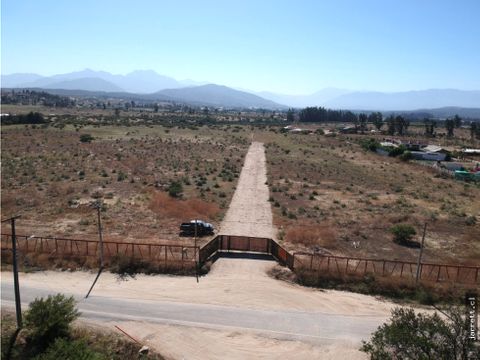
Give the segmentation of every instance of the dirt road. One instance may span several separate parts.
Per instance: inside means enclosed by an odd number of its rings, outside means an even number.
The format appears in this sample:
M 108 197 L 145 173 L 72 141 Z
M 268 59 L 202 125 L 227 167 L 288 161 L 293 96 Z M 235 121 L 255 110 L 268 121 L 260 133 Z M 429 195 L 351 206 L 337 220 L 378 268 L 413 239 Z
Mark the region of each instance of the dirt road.
M 273 238 L 275 234 L 273 228 L 271 207 L 268 201 L 269 197 L 269 190 L 266 184 L 267 180 L 265 150 L 263 144 L 258 142 L 253 142 L 250 147 L 246 156 L 245 160 L 235 192 L 225 217 L 220 226 L 220 233 L 228 235 L 236 235 Z

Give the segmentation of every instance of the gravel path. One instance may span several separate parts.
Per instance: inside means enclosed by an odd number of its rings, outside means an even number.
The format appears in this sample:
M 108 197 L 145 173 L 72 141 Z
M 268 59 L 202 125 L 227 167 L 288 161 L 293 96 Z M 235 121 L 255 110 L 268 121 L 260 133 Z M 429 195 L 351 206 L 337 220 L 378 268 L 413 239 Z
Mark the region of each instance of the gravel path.
M 226 215 L 220 226 L 220 234 L 273 238 L 275 233 L 273 228 L 271 207 L 269 201 L 269 190 L 266 184 L 267 180 L 265 150 L 263 144 L 258 142 L 253 142 L 250 147 L 245 159 L 245 162 L 241 172 L 238 184 Z

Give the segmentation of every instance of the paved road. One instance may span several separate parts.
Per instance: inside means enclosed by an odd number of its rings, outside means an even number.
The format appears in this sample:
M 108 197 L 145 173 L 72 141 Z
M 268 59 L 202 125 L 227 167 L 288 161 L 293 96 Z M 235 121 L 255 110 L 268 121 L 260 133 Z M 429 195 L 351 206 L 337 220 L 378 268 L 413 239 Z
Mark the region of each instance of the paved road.
M 143 321 L 151 323 L 171 324 L 205 328 L 250 331 L 279 339 L 298 340 L 319 344 L 330 343 L 335 340 L 350 340 L 355 342 L 369 338 L 369 334 L 383 321 L 379 317 L 335 315 L 318 312 L 294 311 L 270 311 L 231 306 L 222 306 L 206 304 L 198 304 L 174 302 L 123 299 L 94 295 L 85 300 L 81 294 L 72 294 L 76 299 L 83 318 L 100 321 Z M 23 309 L 27 308 L 27 304 L 37 297 L 46 297 L 52 290 L 31 287 L 21 286 L 21 292 Z M 2 277 L 1 284 L 1 292 L 2 306 L 14 308 L 13 285 L 11 280 Z

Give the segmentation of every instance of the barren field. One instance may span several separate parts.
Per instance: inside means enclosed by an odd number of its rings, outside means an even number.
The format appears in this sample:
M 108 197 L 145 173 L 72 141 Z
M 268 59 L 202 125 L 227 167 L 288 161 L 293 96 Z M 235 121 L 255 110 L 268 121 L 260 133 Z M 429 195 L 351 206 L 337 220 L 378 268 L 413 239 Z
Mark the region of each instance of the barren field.
M 425 261 L 477 264 L 480 257 L 480 189 L 478 185 L 465 183 L 442 177 L 436 170 L 422 165 L 382 156 L 363 150 L 357 142 L 372 135 L 343 135 L 328 137 L 320 135 L 282 134 L 278 126 L 217 125 L 189 126 L 133 125 L 128 126 L 68 125 L 60 127 L 4 126 L 2 130 L 2 215 L 21 214 L 23 218 L 18 223 L 18 234 L 95 238 L 97 234 L 95 212 L 89 204 L 98 197 L 102 198 L 106 206 L 102 215 L 106 240 L 191 242 L 191 239 L 178 237 L 178 225 L 182 221 L 198 218 L 210 221 L 218 228 L 223 221 L 221 232 L 243 235 L 275 237 L 293 251 L 318 249 L 335 254 L 408 260 L 416 259 L 419 250 L 394 244 L 389 229 L 393 224 L 404 223 L 413 225 L 417 231 L 415 240 L 420 241 L 423 224 L 427 222 Z M 227 213 L 251 140 L 252 131 L 256 141 L 264 143 L 266 160 L 258 144 L 251 148 L 252 158 L 245 162 L 244 177 Z M 183 186 L 183 194 L 178 198 L 167 195 L 171 181 L 178 181 Z M 82 134 L 90 134 L 95 138 L 91 143 L 79 141 Z M 455 144 L 449 139 L 437 139 L 437 144 L 450 146 Z M 268 212 L 273 208 L 273 228 Z M 467 135 L 460 132 L 459 142 Z
M 187 128 L 152 126 L 85 126 L 80 130 L 69 125 L 61 129 L 17 126 L 3 126 L 2 134 L 2 217 L 17 213 L 23 216 L 17 223 L 17 233 L 40 236 L 61 236 L 77 238 L 96 238 L 97 234 L 95 210 L 89 204 L 100 197 L 105 205 L 102 215 L 105 238 L 112 240 L 155 242 L 167 240 L 178 242 L 191 240 L 177 236 L 180 222 L 198 218 L 209 221 L 218 226 L 226 210 L 235 188 L 249 143 L 246 139 L 247 130 L 228 126 Z M 177 197 L 168 196 L 169 185 L 175 181 L 180 183 L 184 191 Z M 95 140 L 89 142 L 80 142 L 81 134 L 91 134 Z
M 277 237 L 293 250 L 303 249 L 310 250 L 317 247 L 334 254 L 407 260 L 417 259 L 418 249 L 398 245 L 393 242 L 389 229 L 393 224 L 404 223 L 413 225 L 418 233 L 414 240 L 420 241 L 424 223 L 428 223 L 425 245 L 425 261 L 460 263 L 478 265 L 480 256 L 480 225 L 478 221 L 480 212 L 480 189 L 478 185 L 456 181 L 451 178 L 443 178 L 432 168 L 364 151 L 358 143 L 362 135 L 342 135 L 335 137 L 327 137 L 319 135 L 282 134 L 273 131 L 256 132 L 255 137 L 265 143 L 271 201 L 274 212 L 274 223 L 278 229 Z

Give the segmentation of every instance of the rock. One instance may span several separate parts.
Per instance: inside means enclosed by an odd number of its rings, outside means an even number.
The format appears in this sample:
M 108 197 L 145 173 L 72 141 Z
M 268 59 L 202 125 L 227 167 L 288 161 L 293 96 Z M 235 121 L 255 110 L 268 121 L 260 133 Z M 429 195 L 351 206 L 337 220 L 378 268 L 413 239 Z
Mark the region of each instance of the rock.
M 149 352 L 149 347 L 147 346 L 141 346 L 143 347 L 139 350 L 139 354 L 143 354 L 142 355 L 150 353 Z

